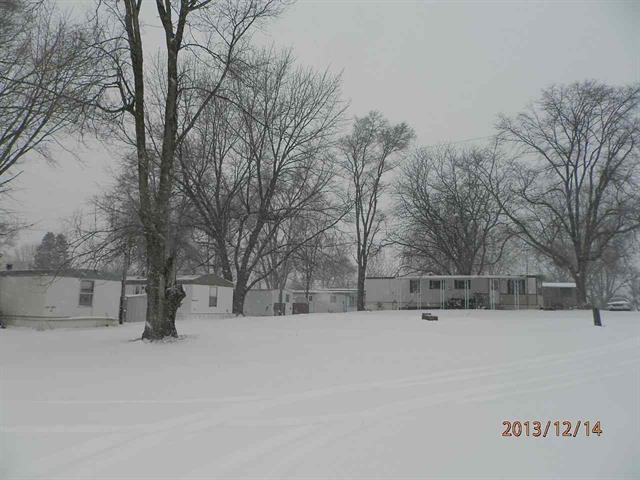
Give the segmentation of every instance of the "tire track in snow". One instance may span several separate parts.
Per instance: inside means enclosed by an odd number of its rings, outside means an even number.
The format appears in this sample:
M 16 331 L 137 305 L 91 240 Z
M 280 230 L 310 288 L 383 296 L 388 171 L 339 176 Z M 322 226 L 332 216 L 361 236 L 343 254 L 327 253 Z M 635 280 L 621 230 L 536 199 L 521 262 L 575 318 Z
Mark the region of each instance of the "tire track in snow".
M 294 446 L 283 451 L 279 454 L 273 450 L 263 453 L 263 457 L 268 453 L 269 459 L 278 458 L 276 462 L 268 466 L 259 463 L 254 455 L 247 455 L 245 463 L 235 467 L 250 466 L 253 460 L 262 479 L 278 479 L 287 478 L 286 472 L 296 465 L 306 456 L 340 439 L 345 438 L 368 428 L 373 428 L 388 422 L 396 423 L 399 418 L 417 410 L 448 403 L 462 404 L 480 402 L 527 394 L 561 390 L 604 378 L 613 377 L 627 373 L 621 369 L 613 372 L 609 368 L 596 372 L 589 368 L 584 370 L 598 375 L 574 378 L 575 372 L 532 378 L 525 381 L 513 382 L 495 387 L 486 387 L 456 390 L 442 394 L 433 394 L 390 403 L 380 406 L 345 414 L 339 416 L 345 421 L 340 424 L 321 430 L 317 428 L 313 434 L 298 440 Z M 251 474 L 248 470 L 233 472 L 226 468 L 220 468 L 218 462 L 212 462 L 207 465 L 192 471 L 180 480 L 194 480 L 209 475 L 226 478 L 236 473 L 239 479 Z M 619 362 L 614 368 L 640 364 L 640 359 Z M 540 384 L 529 388 L 514 390 L 515 387 L 533 384 Z M 297 421 L 288 421 L 299 425 L 304 423 L 304 417 L 300 417 Z M 562 381 L 549 383 L 553 379 Z M 261 450 L 254 446 L 252 451 Z
M 219 410 L 211 410 L 175 417 L 158 422 L 136 426 L 134 430 L 138 433 L 126 437 L 109 435 L 91 439 L 78 446 L 71 447 L 42 458 L 35 462 L 30 471 L 29 476 L 45 475 L 49 478 L 53 470 L 69 469 L 95 472 L 96 463 L 107 466 L 151 448 L 161 443 L 174 431 L 183 431 L 192 435 L 247 415 L 275 407 L 289 405 L 305 400 L 345 393 L 359 392 L 367 389 L 390 388 L 394 389 L 447 382 L 458 382 L 471 379 L 494 376 L 517 371 L 526 371 L 555 364 L 567 364 L 597 355 L 603 355 L 613 351 L 618 353 L 629 348 L 637 348 L 638 338 L 633 338 L 618 343 L 566 353 L 553 354 L 490 366 L 469 367 L 430 374 L 391 380 L 352 384 L 311 390 L 305 392 L 291 394 L 269 400 L 252 401 Z M 130 431 L 131 427 L 124 427 L 124 431 Z
M 62 400 L 35 400 L 28 402 L 35 404 L 66 405 L 74 405 L 78 404 L 83 405 L 87 404 L 106 405 L 150 404 L 170 404 L 227 403 L 253 401 L 264 399 L 264 396 L 252 395 L 247 395 L 243 396 L 223 397 L 207 397 L 183 399 L 102 399 L 80 400 L 76 399 Z
M 396 417 L 414 410 L 445 403 L 465 403 L 469 401 L 479 401 L 548 390 L 560 389 L 592 381 L 597 378 L 617 375 L 625 372 L 610 373 L 611 365 L 598 371 L 587 365 L 580 369 L 565 373 L 539 376 L 523 380 L 513 381 L 495 386 L 479 387 L 452 391 L 440 394 L 431 394 L 406 400 L 390 402 L 385 405 L 343 414 L 331 414 L 324 416 L 287 417 L 270 420 L 259 420 L 255 423 L 250 420 L 227 423 L 232 425 L 236 424 L 244 426 L 270 426 L 324 424 L 340 421 L 346 422 L 338 427 L 330 427 L 330 431 L 337 428 L 337 433 L 328 433 L 324 431 L 318 431 L 319 438 L 327 438 L 327 441 L 335 440 L 336 436 L 343 436 L 356 429 L 364 422 L 380 422 L 391 416 Z M 185 478 L 201 478 L 203 474 L 214 472 L 218 475 L 223 475 L 229 473 L 226 469 L 220 470 L 217 462 L 212 462 L 208 466 L 198 469 Z M 303 452 L 312 451 L 315 447 L 303 446 L 308 444 L 315 445 L 319 442 L 317 438 L 308 438 L 303 442 L 297 442 Z M 639 358 L 631 360 L 620 362 L 612 367 L 622 367 L 629 364 L 634 365 L 640 362 Z M 513 391 L 514 387 L 526 386 L 530 384 L 541 384 L 529 389 Z M 590 374 L 576 379 L 572 377 L 582 372 Z M 562 382 L 550 382 L 552 380 L 562 380 Z M 293 455 L 287 451 L 287 457 Z M 248 460 L 254 457 L 250 454 Z M 256 450 L 252 445 L 251 450 Z

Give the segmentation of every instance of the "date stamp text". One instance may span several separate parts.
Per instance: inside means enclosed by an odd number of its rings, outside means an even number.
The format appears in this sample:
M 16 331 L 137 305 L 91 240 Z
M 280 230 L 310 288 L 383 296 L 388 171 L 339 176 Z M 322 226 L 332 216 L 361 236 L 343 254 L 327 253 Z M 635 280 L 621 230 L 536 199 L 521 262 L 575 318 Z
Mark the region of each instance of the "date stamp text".
M 503 427 L 502 434 L 503 437 L 540 437 L 545 438 L 553 436 L 560 437 L 567 437 L 576 438 L 578 435 L 587 437 L 594 436 L 600 437 L 603 433 L 603 429 L 599 420 L 594 422 L 581 420 L 573 421 L 568 420 L 526 421 L 508 421 L 506 420 L 502 422 Z

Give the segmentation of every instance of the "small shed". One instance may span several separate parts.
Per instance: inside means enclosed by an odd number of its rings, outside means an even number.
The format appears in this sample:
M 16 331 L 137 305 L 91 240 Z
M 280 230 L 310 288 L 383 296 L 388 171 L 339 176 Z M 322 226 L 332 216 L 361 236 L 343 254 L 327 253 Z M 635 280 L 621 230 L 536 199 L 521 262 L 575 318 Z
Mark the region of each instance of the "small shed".
M 91 270 L 83 270 L 77 269 L 60 271 L 42 270 L 9 270 L 0 272 L 0 310 L 4 323 L 8 325 L 30 326 L 37 328 L 76 327 L 114 325 L 118 323 L 118 316 L 121 285 L 119 275 Z
M 356 300 L 357 290 L 344 288 L 342 289 L 334 288 L 336 289 L 318 289 L 310 290 L 307 296 L 305 290 L 298 290 L 294 291 L 294 305 L 302 305 L 306 304 L 308 309 L 307 313 L 339 313 L 348 312 L 356 310 Z
M 571 282 L 542 282 L 543 309 L 553 310 L 560 309 L 572 309 L 577 308 L 577 293 L 576 284 Z
M 289 315 L 293 313 L 293 305 L 294 295 L 291 290 L 265 289 L 252 289 L 246 293 L 243 311 L 246 316 L 262 316 Z
M 233 283 L 214 274 L 199 274 L 194 275 L 182 275 L 177 277 L 176 281 L 183 286 L 186 294 L 176 314 L 176 319 L 207 319 L 228 317 L 232 314 L 233 304 Z M 127 309 L 126 322 L 144 321 L 146 317 L 146 277 L 128 277 L 126 283 Z

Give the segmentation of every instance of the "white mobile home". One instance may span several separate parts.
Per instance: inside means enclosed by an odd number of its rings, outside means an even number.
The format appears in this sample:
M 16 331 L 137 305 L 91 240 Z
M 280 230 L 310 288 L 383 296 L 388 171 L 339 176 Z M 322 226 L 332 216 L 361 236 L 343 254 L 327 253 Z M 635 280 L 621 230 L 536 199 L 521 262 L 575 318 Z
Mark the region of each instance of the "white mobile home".
M 293 313 L 292 307 L 294 295 L 292 291 L 286 289 L 282 291 L 282 302 L 280 298 L 281 291 L 277 289 L 253 289 L 248 291 L 245 297 L 243 312 L 246 316 L 262 316 L 285 315 L 289 315 Z
M 46 270 L 12 270 L 0 272 L 0 310 L 4 323 L 11 325 L 33 326 L 39 328 L 96 326 L 117 324 L 120 298 L 121 284 L 118 275 L 89 270 L 50 271 Z
M 223 318 L 231 315 L 233 306 L 233 283 L 212 274 L 204 274 L 200 275 L 185 275 L 176 277 L 177 282 L 183 286 L 186 294 L 176 314 L 176 319 L 213 318 Z M 146 278 L 140 277 L 128 277 L 126 282 L 127 308 L 126 322 L 144 321 L 146 314 Z
M 337 313 L 354 311 L 356 308 L 356 301 L 357 289 L 317 289 L 308 291 L 308 297 L 303 289 L 294 291 L 294 313 Z
M 365 307 L 371 310 L 398 309 L 447 308 L 529 309 L 542 307 L 541 277 L 533 275 L 506 275 L 502 276 L 494 275 L 475 276 L 465 275 L 451 276 L 447 275 L 418 277 L 370 277 L 365 280 Z

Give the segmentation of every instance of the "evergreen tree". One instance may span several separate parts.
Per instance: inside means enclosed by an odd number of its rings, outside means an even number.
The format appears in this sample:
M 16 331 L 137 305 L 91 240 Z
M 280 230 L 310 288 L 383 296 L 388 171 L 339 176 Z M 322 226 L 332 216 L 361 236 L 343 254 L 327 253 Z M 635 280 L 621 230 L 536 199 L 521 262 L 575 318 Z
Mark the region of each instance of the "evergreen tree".
M 36 250 L 34 265 L 36 269 L 52 270 L 61 268 L 67 266 L 69 258 L 68 249 L 68 243 L 65 236 L 61 234 L 56 235 L 51 232 L 47 232 L 38 246 Z
M 66 238 L 63 234 L 58 234 L 55 239 L 55 253 L 54 258 L 56 262 L 56 267 L 65 266 L 69 266 L 68 242 Z

